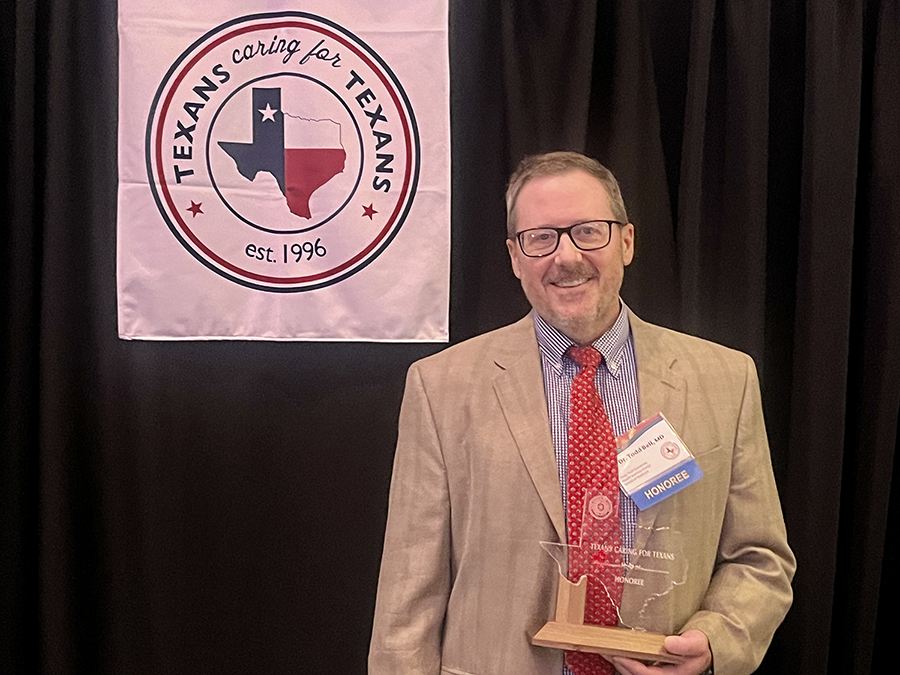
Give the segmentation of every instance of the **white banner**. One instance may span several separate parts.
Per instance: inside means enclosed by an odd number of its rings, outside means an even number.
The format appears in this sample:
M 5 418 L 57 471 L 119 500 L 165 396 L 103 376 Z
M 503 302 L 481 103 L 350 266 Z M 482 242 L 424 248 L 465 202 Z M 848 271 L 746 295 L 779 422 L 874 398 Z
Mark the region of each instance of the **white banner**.
M 446 0 L 397 0 L 382 4 L 364 0 L 266 1 L 222 0 L 201 5 L 167 0 L 119 0 L 119 174 L 117 240 L 118 328 L 121 339 L 237 339 L 379 341 L 448 341 L 450 205 L 449 79 Z

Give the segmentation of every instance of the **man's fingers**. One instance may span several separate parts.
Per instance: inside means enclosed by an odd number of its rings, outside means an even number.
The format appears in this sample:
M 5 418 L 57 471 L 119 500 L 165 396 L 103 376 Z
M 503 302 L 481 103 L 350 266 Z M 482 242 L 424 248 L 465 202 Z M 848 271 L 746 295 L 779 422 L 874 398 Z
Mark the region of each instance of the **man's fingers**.
M 699 656 L 708 652 L 709 646 L 706 636 L 700 631 L 694 630 L 690 630 L 681 635 L 673 635 L 665 637 L 665 649 L 673 654 L 684 656 Z

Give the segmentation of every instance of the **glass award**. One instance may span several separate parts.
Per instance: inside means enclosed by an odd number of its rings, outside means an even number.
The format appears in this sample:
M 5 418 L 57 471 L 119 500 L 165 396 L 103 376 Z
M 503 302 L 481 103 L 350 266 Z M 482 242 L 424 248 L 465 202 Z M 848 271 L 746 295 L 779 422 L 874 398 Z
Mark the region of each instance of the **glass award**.
M 586 490 L 580 545 L 544 542 L 540 544 L 558 564 L 559 574 L 556 615 L 532 638 L 533 645 L 597 653 L 606 656 L 622 656 L 649 662 L 680 663 L 684 658 L 668 653 L 664 647 L 664 639 L 671 622 L 667 597 L 675 587 L 685 582 L 688 570 L 681 533 L 668 527 L 635 527 L 634 536 L 623 539 L 617 499 L 611 500 L 600 489 L 593 488 Z M 611 614 L 617 625 L 597 625 L 595 609 L 598 595 L 607 617 Z M 585 613 L 588 593 L 596 600 L 588 603 L 588 617 Z

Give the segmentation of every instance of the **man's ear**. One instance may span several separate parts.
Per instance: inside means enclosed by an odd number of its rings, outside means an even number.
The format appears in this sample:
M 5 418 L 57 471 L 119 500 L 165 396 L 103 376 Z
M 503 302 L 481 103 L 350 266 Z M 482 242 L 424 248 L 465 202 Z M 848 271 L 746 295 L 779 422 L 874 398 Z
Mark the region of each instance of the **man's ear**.
M 513 239 L 507 239 L 506 242 L 511 262 L 513 272 L 517 279 L 521 279 L 518 257 L 518 249 L 516 243 Z
M 622 246 L 623 264 L 626 266 L 630 264 L 633 258 L 634 252 L 634 245 L 635 229 L 632 223 L 627 223 L 626 225 L 622 226 L 620 234 L 622 239 Z

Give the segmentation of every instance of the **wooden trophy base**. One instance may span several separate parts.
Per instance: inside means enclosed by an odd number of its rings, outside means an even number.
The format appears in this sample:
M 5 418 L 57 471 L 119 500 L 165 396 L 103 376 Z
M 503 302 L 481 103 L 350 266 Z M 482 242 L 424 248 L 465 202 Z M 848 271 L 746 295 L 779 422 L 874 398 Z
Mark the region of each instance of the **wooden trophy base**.
M 620 656 L 644 661 L 677 664 L 683 662 L 684 657 L 668 653 L 664 647 L 665 635 L 635 631 L 625 628 L 584 624 L 584 613 L 587 577 L 582 577 L 577 584 L 573 584 L 560 574 L 557 602 L 556 620 L 548 622 L 531 640 L 534 645 L 574 651 L 597 653 L 607 657 Z

